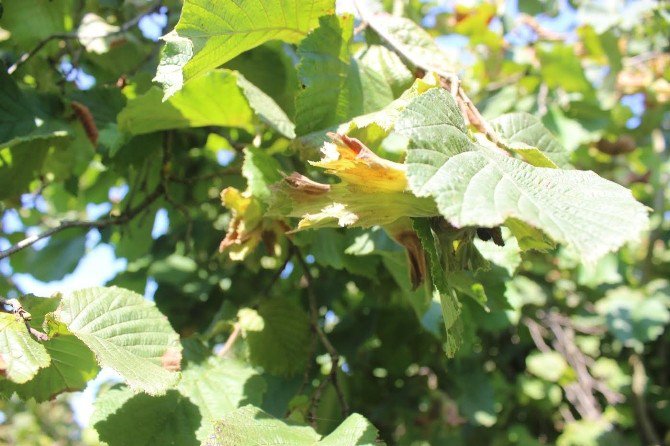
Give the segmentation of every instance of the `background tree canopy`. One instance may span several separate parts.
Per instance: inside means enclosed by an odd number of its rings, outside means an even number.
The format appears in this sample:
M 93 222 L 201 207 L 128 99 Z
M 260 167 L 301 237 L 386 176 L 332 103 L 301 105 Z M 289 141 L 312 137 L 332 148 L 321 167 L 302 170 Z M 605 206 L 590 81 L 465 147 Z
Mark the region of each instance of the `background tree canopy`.
M 366 445 L 659 445 L 670 442 L 670 331 L 670 160 L 670 7 L 666 1 L 529 0 L 507 1 L 358 0 L 0 0 L 0 443 L 23 445 Z M 92 415 L 76 391 L 95 399 Z

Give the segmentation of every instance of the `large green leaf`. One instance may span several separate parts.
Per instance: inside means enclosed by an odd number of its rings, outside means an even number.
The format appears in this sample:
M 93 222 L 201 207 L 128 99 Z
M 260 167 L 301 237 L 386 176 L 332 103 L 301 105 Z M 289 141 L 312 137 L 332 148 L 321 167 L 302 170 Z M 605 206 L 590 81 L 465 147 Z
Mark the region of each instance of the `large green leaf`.
M 301 309 L 295 300 L 277 298 L 262 302 L 257 311 L 247 308 L 240 310 L 239 315 L 240 324 L 249 347 L 250 361 L 254 364 L 262 367 L 269 373 L 281 375 L 291 375 L 303 370 L 309 354 L 308 350 L 310 335 L 309 320 L 305 311 Z
M 202 445 L 209 446 L 243 446 L 266 445 L 317 446 L 372 446 L 384 444 L 377 441 L 377 431 L 372 424 L 359 414 L 352 414 L 330 434 L 323 438 L 310 427 L 306 426 L 288 424 L 272 416 L 253 406 L 245 406 L 231 413 L 215 424 L 215 433 Z
M 0 312 L 0 376 L 4 376 L 15 383 L 25 383 L 35 376 L 40 368 L 47 367 L 50 363 L 51 359 L 44 346 L 32 338 L 24 321 L 20 316 L 8 313 Z
M 74 292 L 63 297 L 60 305 L 54 314 L 55 320 L 65 324 L 70 332 L 86 344 L 95 354 L 100 365 L 110 367 L 123 376 L 131 388 L 153 394 L 163 394 L 178 381 L 179 374 L 171 370 L 178 369 L 181 356 L 181 348 L 178 335 L 174 332 L 167 320 L 155 307 L 153 303 L 146 300 L 140 295 L 130 291 L 114 287 L 108 288 L 90 288 Z
M 230 60 L 241 53 L 268 41 L 277 39 L 296 44 L 316 25 L 319 16 L 334 12 L 334 0 L 272 0 L 259 2 L 250 0 L 236 1 L 212 0 L 185 0 L 181 16 L 174 30 L 164 37 L 166 43 L 155 80 L 163 84 L 166 96 L 170 96 L 180 89 L 186 81 L 204 73 Z
M 440 212 L 456 227 L 471 226 L 495 227 L 511 218 L 515 218 L 540 229 L 557 241 L 568 244 L 585 260 L 594 261 L 606 253 L 617 249 L 625 242 L 638 239 L 642 230 L 648 226 L 647 209 L 634 199 L 630 191 L 591 172 L 535 167 L 522 161 L 508 156 L 489 146 L 473 142 L 469 137 L 457 104 L 447 91 L 434 89 L 415 99 L 402 113 L 394 129 L 410 139 L 407 161 L 409 186 L 417 196 L 433 196 Z
M 253 133 L 255 121 L 254 114 L 258 115 L 259 119 L 289 138 L 294 136 L 294 126 L 285 113 L 272 99 L 244 78 L 241 74 L 228 70 L 215 70 L 192 81 L 176 94 L 163 103 L 161 90 L 157 87 L 152 88 L 145 94 L 129 101 L 127 106 L 117 115 L 120 129 L 135 135 L 170 129 L 211 126 L 238 127 Z M 212 100 L 219 97 L 222 100 Z
M 197 433 L 197 438 L 202 440 L 208 436 L 211 430 L 212 423 L 239 407 L 247 404 L 260 405 L 266 388 L 265 380 L 251 367 L 235 360 L 227 359 L 212 358 L 201 364 L 190 364 L 184 372 L 178 386 L 180 393 L 188 397 L 199 409 L 202 419 L 202 424 Z
M 331 127 L 356 116 L 378 110 L 393 100 L 393 93 L 385 78 L 372 68 L 360 63 L 352 57 L 349 46 L 353 37 L 354 16 L 347 15 L 342 17 L 334 16 L 321 17 L 320 26 L 309 35 L 299 46 L 300 63 L 298 67 L 298 74 L 305 88 L 296 97 L 296 114 L 297 134 L 302 135 Z
M 52 333 L 49 340 L 42 343 L 51 357 L 51 362 L 47 367 L 40 369 L 36 375 L 28 382 L 21 384 L 15 384 L 8 381 L 0 381 L 0 392 L 9 395 L 15 391 L 23 400 L 33 398 L 38 401 L 47 401 L 63 391 L 71 391 L 82 390 L 86 385 L 88 381 L 94 378 L 100 369 L 93 354 L 85 344 L 63 328 L 60 332 Z M 29 296 L 24 296 L 21 300 L 23 308 L 31 314 L 30 326 L 38 330 L 42 330 L 45 316 L 56 309 L 60 302 L 60 297 L 44 298 Z

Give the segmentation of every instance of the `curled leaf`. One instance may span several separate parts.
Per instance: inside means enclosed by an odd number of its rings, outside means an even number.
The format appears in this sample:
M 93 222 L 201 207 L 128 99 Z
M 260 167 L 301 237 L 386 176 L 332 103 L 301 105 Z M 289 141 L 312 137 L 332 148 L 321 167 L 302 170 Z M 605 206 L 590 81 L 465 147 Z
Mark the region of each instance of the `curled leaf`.
M 358 140 L 341 134 L 329 133 L 333 143 L 326 142 L 322 150 L 323 158 L 319 161 L 310 164 L 326 169 L 327 173 L 338 176 L 342 181 L 332 185 L 319 183 L 295 172 L 274 186 L 268 215 L 276 217 L 297 217 L 301 219 L 296 230 L 325 227 L 367 227 L 392 224 L 401 218 L 437 215 L 436 207 L 433 201 L 427 198 L 418 198 L 408 190 L 405 166 L 380 157 Z
M 280 222 L 274 222 L 263 219 L 263 206 L 258 199 L 233 187 L 228 187 L 221 192 L 222 204 L 232 212 L 232 217 L 225 237 L 219 247 L 220 252 L 228 251 L 230 260 L 241 261 L 263 241 L 270 252 L 278 256 L 281 251 L 280 246 L 277 242 L 277 235 L 283 233 L 284 229 Z

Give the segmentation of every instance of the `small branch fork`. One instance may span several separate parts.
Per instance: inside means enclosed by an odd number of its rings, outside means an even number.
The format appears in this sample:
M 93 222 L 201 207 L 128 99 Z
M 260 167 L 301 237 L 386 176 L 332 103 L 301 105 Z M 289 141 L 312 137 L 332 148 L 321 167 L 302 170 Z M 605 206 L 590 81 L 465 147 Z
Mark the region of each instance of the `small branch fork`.
M 528 329 L 531 337 L 538 350 L 545 353 L 555 351 L 562 355 L 578 376 L 576 381 L 568 383 L 562 385 L 568 400 L 583 419 L 597 420 L 602 418 L 602 410 L 596 398 L 596 392 L 603 395 L 608 404 L 614 404 L 622 402 L 625 398 L 621 394 L 612 390 L 604 383 L 595 379 L 589 371 L 589 367 L 593 364 L 593 360 L 582 352 L 577 346 L 575 340 L 576 329 L 568 318 L 561 314 L 554 312 L 547 314 L 539 311 L 538 315 L 541 323 L 530 318 L 524 318 L 523 322 Z M 568 421 L 575 419 L 570 412 L 566 411 L 564 418 Z M 545 341 L 545 337 L 553 339 L 552 348 Z
M 57 226 L 35 235 L 26 238 L 17 243 L 4 251 L 0 251 L 0 260 L 8 257 L 24 249 L 29 247 L 40 240 L 47 238 L 62 231 L 72 228 L 98 229 L 127 223 L 148 207 L 164 194 L 164 186 L 162 183 L 138 205 L 129 209 L 116 217 L 108 218 L 97 220 L 69 220 L 63 221 Z
M 26 327 L 30 334 L 40 341 L 46 341 L 50 339 L 46 334 L 30 326 L 31 314 L 25 310 L 17 299 L 5 299 L 0 296 L 0 311 L 11 313 L 22 319 L 26 326 Z
M 329 382 L 332 384 L 338 398 L 343 417 L 347 417 L 350 412 L 349 407 L 337 375 L 339 366 L 340 355 L 321 328 L 319 322 L 317 299 L 313 286 L 314 282 L 314 278 L 307 263 L 298 247 L 292 244 L 292 248 L 295 257 L 303 270 L 308 298 L 310 313 L 310 323 L 314 336 L 323 346 L 330 357 L 331 363 L 331 368 L 328 377 L 322 381 L 314 392 L 310 401 L 308 412 L 308 416 L 311 423 L 314 423 L 316 411 L 322 393 Z
M 79 34 L 76 31 L 68 33 L 58 33 L 50 35 L 38 42 L 34 48 L 27 52 L 21 55 L 19 59 L 7 69 L 7 73 L 11 75 L 22 65 L 44 48 L 50 42 L 54 40 L 75 40 L 79 39 Z M 140 22 L 142 18 L 159 10 L 162 5 L 162 0 L 156 1 L 145 10 L 121 25 L 117 31 L 102 34 L 99 36 L 92 36 L 86 38 L 103 38 L 124 33 L 128 31 Z

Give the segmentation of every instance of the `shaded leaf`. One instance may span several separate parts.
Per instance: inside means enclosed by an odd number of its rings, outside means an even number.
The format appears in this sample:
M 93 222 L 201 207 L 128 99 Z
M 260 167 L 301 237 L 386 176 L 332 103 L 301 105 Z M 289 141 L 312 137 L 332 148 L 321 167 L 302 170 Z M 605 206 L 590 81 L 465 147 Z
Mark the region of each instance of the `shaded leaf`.
M 298 425 L 288 424 L 271 416 L 254 406 L 245 406 L 230 414 L 215 424 L 215 433 L 203 444 L 207 446 L 248 446 L 266 444 L 283 444 L 295 446 L 371 446 L 384 444 L 376 440 L 377 431 L 365 418 L 358 414 L 353 414 L 345 420 L 330 434 L 323 438 L 310 427 Z
M 110 446 L 145 446 L 149 444 L 183 446 L 195 446 L 200 444 L 196 437 L 195 433 L 201 422 L 201 417 L 196 406 L 188 399 L 175 390 L 170 390 L 164 395 L 156 397 L 144 394 L 139 394 L 132 396 L 130 392 L 117 390 L 100 398 L 101 402 L 95 405 L 102 404 L 107 416 L 103 418 L 100 413 L 94 417 L 95 427 L 101 439 Z
M 310 324 L 307 314 L 294 299 L 273 299 L 264 301 L 260 304 L 257 311 L 247 308 L 240 310 L 238 317 L 249 348 L 249 358 L 252 364 L 262 367 L 269 373 L 280 375 L 292 375 L 303 370 L 309 354 Z
M 227 359 L 212 358 L 201 364 L 190 364 L 184 372 L 178 386 L 179 391 L 198 407 L 202 420 L 201 425 L 197 432 L 197 438 L 203 440 L 209 435 L 212 423 L 239 407 L 246 404 L 260 405 L 266 389 L 265 380 L 251 367 L 235 360 Z

